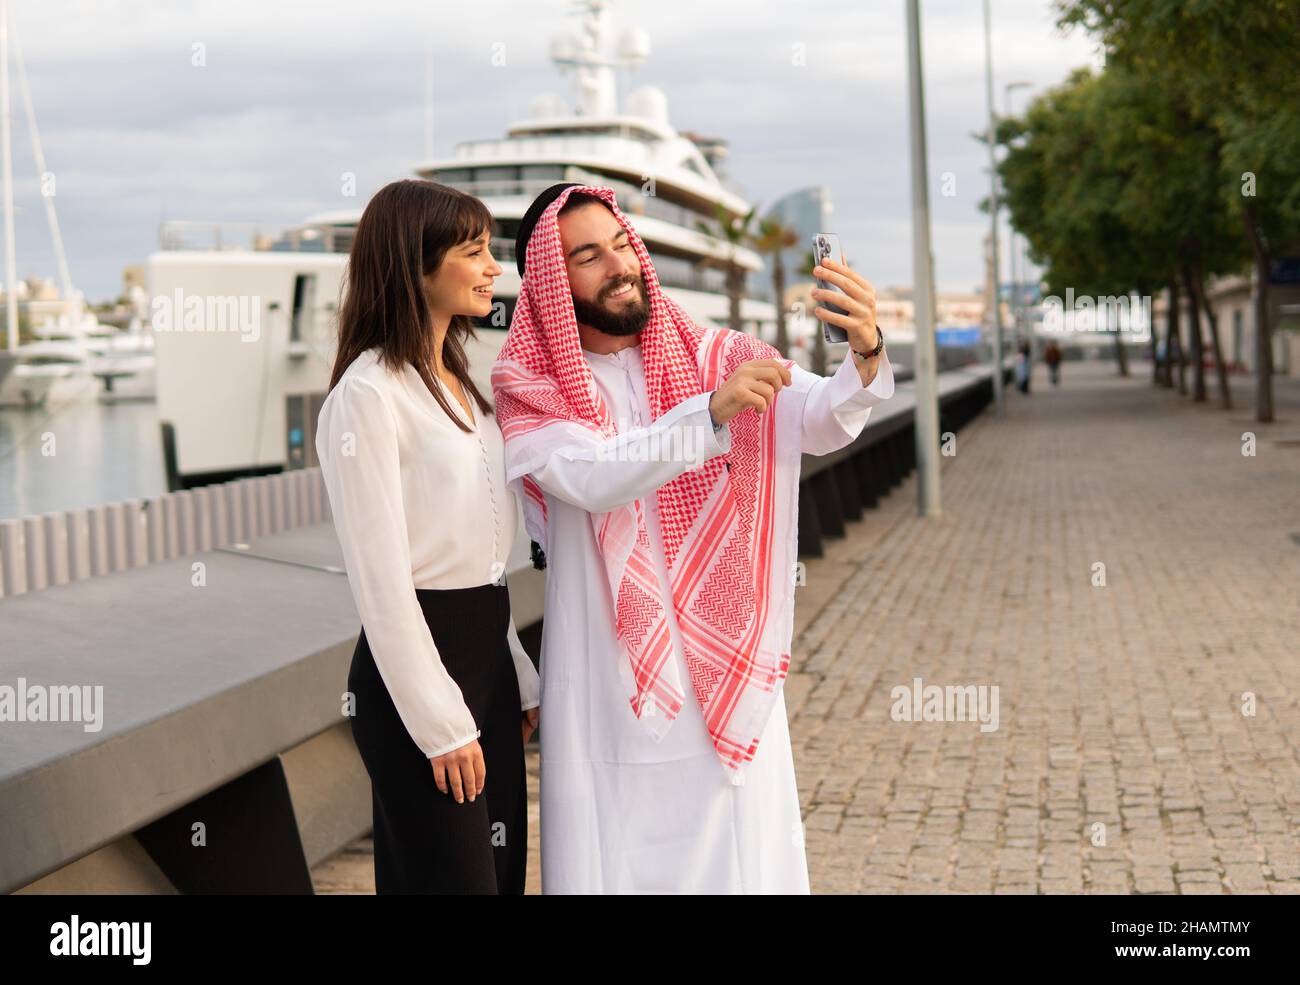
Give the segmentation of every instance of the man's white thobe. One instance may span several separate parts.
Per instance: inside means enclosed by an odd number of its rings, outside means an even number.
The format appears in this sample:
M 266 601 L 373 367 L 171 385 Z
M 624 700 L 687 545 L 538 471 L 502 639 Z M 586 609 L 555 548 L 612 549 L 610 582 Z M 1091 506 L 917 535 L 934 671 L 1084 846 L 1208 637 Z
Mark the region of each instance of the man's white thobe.
M 590 446 L 559 450 L 533 476 L 546 495 L 549 550 L 541 663 L 541 860 L 543 893 L 808 893 L 810 888 L 784 696 L 779 694 L 742 786 L 731 783 L 711 741 L 685 666 L 661 538 L 655 490 L 694 465 L 730 449 L 729 427 L 713 432 L 708 411 L 709 393 L 688 399 L 651 422 L 640 345 L 611 354 L 584 352 L 610 413 L 619 426 L 622 453 L 615 459 L 593 453 Z M 627 657 L 617 637 L 614 605 L 590 516 L 638 499 L 642 502 L 672 640 L 672 656 L 686 690 L 682 710 L 663 739 L 657 743 L 634 714 L 629 699 Z M 801 414 L 802 451 L 822 455 L 851 442 L 864 428 L 872 405 L 893 395 L 894 378 L 886 356 L 871 387 L 863 387 L 851 354 L 834 376 L 822 379 L 795 366 L 792 385 L 777 400 L 777 413 Z M 695 448 L 694 462 L 662 452 L 664 447 Z M 773 536 L 796 536 L 794 531 L 773 531 Z

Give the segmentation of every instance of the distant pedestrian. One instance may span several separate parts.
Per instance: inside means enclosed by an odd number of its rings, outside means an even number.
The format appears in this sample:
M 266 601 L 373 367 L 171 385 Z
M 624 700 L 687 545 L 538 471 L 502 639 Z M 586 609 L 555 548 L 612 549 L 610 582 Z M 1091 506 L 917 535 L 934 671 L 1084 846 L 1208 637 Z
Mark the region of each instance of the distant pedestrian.
M 1044 360 L 1049 370 L 1050 381 L 1054 387 L 1059 385 L 1060 375 L 1060 366 L 1062 359 L 1062 352 L 1056 342 L 1052 341 L 1047 346 L 1044 353 Z
M 1030 371 L 1031 367 L 1030 358 L 1031 349 L 1027 341 L 1020 344 L 1015 365 L 1015 375 L 1016 385 L 1020 392 L 1028 394 L 1030 390 Z

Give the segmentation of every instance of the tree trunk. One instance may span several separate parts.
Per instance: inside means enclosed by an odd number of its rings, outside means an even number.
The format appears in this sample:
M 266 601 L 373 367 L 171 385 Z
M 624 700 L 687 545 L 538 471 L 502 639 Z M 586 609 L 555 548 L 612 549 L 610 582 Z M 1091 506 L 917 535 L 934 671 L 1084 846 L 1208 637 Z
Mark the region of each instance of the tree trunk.
M 1204 369 L 1203 346 L 1200 322 L 1200 307 L 1197 294 L 1197 288 L 1189 266 L 1183 266 L 1183 280 L 1188 292 L 1189 306 L 1189 346 L 1193 372 L 1192 398 L 1194 402 L 1204 402 L 1207 398 Z
M 811 362 L 811 371 L 818 376 L 825 376 L 827 372 L 827 363 L 826 344 L 823 325 L 819 319 L 814 319 L 814 332 Z
M 1175 360 L 1175 348 L 1178 344 L 1179 334 L 1178 323 L 1179 313 L 1178 309 L 1179 299 L 1179 293 L 1176 280 L 1171 280 L 1168 289 L 1168 303 L 1165 348 L 1165 356 L 1162 367 L 1162 384 L 1167 387 L 1173 387 L 1173 368 Z
M 1272 382 L 1272 354 L 1269 318 L 1269 297 L 1268 284 L 1271 271 L 1271 258 L 1267 247 L 1254 220 L 1254 210 L 1248 203 L 1242 207 L 1247 235 L 1254 255 L 1257 281 L 1254 303 L 1255 333 L 1256 390 L 1256 420 L 1260 422 L 1272 422 L 1274 418 L 1274 408 Z
M 1116 325 L 1116 354 L 1118 365 L 1118 372 L 1120 376 L 1125 377 L 1129 376 L 1127 360 L 1123 339 L 1123 331 Z
M 726 283 L 729 305 L 729 327 L 734 331 L 743 332 L 743 323 L 741 313 L 741 304 L 744 286 L 744 272 L 742 268 L 732 262 L 727 268 Z
M 1186 368 L 1187 364 L 1186 355 L 1181 336 L 1180 324 L 1181 320 L 1181 311 L 1178 315 L 1179 322 L 1175 323 L 1174 341 L 1176 345 L 1177 387 L 1180 395 L 1186 395 L 1188 391 L 1186 383 Z M 1181 301 L 1181 291 L 1178 299 Z
M 1203 278 L 1198 267 L 1194 267 L 1192 285 L 1194 303 L 1198 303 L 1203 309 L 1208 325 L 1222 409 L 1232 409 L 1231 393 L 1228 382 L 1226 366 L 1224 362 L 1217 318 L 1208 300 Z
M 773 265 L 773 286 L 775 293 L 776 326 L 775 347 L 783 358 L 788 358 L 790 346 L 784 304 L 784 270 L 779 251 L 774 254 Z

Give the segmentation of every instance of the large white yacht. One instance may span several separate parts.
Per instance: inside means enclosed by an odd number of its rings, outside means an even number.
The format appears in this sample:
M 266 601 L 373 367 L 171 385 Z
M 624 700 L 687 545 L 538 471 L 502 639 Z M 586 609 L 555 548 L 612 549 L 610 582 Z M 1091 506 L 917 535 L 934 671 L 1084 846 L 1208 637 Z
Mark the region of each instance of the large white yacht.
M 496 282 L 494 314 L 478 321 L 478 342 L 469 349 L 471 372 L 486 394 L 491 365 L 504 340 L 520 286 L 513 255 L 518 223 L 537 193 L 556 182 L 573 181 L 611 186 L 648 247 L 663 287 L 699 324 L 729 324 L 726 266 L 731 262 L 745 272 L 748 290 L 739 307 L 743 328 L 770 336 L 776 309 L 765 296 L 760 254 L 726 241 L 717 219 L 746 216 L 752 206 L 723 180 L 724 141 L 675 130 L 669 121 L 666 95 L 655 86 L 639 86 L 620 101 L 615 69 L 639 66 L 650 53 L 645 32 L 629 29 L 613 44 L 608 0 L 576 2 L 582 29 L 552 41 L 551 59 L 572 80 L 573 96 L 542 93 L 532 102 L 530 118 L 508 124 L 504 137 L 461 142 L 448 157 L 426 160 L 414 167 L 416 174 L 469 192 L 484 201 L 496 219 L 492 247 L 505 272 Z M 343 268 L 361 210 L 321 213 L 276 237 L 260 237 L 250 248 L 224 249 L 225 229 L 193 223 L 166 223 L 159 249 L 146 262 L 157 364 L 157 403 L 171 488 L 314 464 L 314 425 L 329 380 Z M 195 233 L 217 238 L 195 249 Z

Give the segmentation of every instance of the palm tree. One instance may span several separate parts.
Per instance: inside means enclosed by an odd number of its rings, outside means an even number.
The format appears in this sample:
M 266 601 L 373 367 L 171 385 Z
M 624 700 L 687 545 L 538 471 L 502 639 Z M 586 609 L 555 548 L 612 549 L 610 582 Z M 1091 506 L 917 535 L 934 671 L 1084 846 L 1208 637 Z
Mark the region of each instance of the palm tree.
M 798 232 L 775 218 L 769 217 L 760 221 L 757 234 L 751 238 L 751 244 L 755 250 L 763 254 L 772 256 L 772 276 L 776 314 L 776 326 L 775 347 L 784 358 L 789 356 L 789 341 L 784 304 L 785 274 L 782 256 L 783 251 L 798 244 Z
M 725 288 L 729 302 L 729 325 L 732 330 L 743 331 L 741 304 L 744 294 L 746 272 L 735 260 L 737 250 L 752 240 L 750 229 L 757 208 L 752 208 L 743 217 L 734 215 L 720 204 L 715 203 L 716 229 L 703 222 L 696 222 L 697 229 L 709 237 L 718 237 L 719 231 L 730 246 L 726 259 L 707 259 L 700 262 L 704 265 L 721 266 L 725 273 Z

